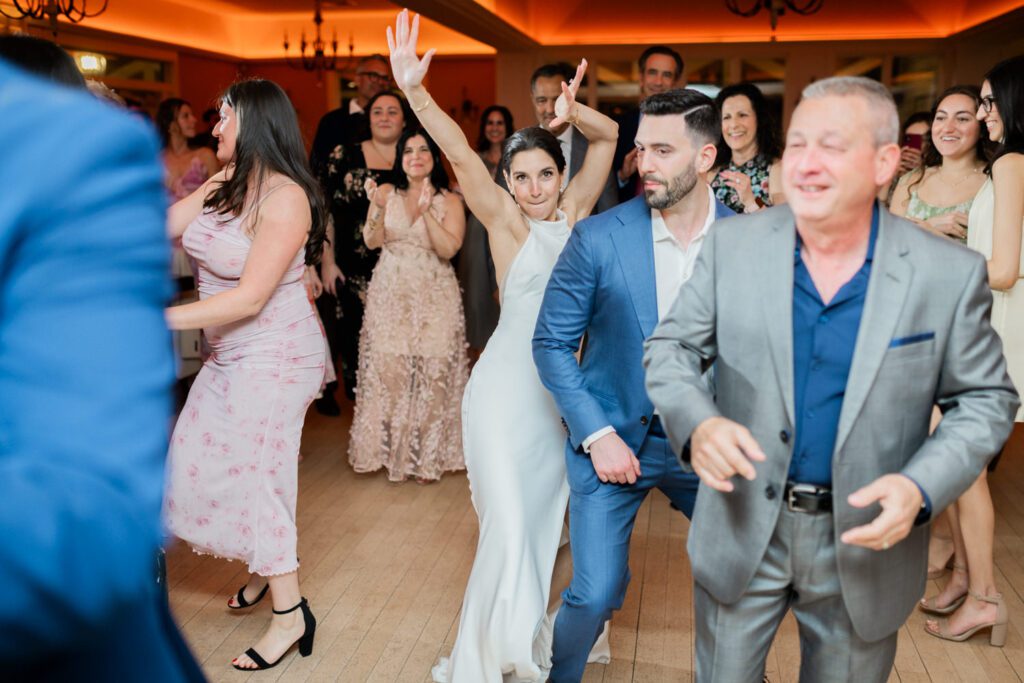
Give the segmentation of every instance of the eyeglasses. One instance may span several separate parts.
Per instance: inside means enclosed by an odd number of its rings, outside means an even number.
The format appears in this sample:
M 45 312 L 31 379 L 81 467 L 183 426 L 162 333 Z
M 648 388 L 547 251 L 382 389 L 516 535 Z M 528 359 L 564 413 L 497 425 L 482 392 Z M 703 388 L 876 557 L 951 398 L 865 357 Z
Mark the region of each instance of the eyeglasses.
M 383 74 L 376 72 L 357 72 L 356 76 L 363 76 L 373 81 L 378 82 L 386 82 L 389 80 L 389 76 L 387 74 Z
M 991 113 L 996 103 L 993 96 L 986 96 L 981 99 L 981 106 L 986 113 Z

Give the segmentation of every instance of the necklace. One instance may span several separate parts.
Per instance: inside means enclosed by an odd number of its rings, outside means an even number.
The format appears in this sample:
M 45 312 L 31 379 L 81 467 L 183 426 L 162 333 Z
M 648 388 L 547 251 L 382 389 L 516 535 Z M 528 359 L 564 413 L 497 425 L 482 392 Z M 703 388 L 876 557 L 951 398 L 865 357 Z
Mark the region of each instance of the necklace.
M 942 180 L 946 185 L 952 188 L 957 187 L 974 175 L 982 171 L 980 167 L 973 167 L 971 170 L 964 174 L 958 179 L 954 181 Z M 948 174 L 943 173 L 943 170 L 940 166 L 939 175 L 943 177 Z

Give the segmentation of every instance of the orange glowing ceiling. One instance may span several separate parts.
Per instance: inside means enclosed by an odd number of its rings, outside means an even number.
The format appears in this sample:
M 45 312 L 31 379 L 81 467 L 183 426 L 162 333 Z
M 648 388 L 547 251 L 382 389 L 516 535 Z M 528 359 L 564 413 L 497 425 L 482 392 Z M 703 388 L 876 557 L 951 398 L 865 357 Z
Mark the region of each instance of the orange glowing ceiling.
M 724 0 L 652 0 L 636 3 L 625 3 L 621 0 L 575 0 L 555 2 L 546 0 L 492 0 L 496 12 L 519 30 L 545 45 L 653 43 L 759 42 L 771 39 L 768 13 L 763 11 L 751 18 L 739 18 L 726 8 Z M 801 16 L 790 10 L 780 17 L 775 37 L 780 41 L 933 38 L 944 38 L 1024 6 L 1023 0 L 824 0 L 823 8 L 815 15 Z M 760 0 L 739 0 L 740 7 L 751 7 Z
M 626 3 L 621 0 L 462 0 L 323 0 L 326 37 L 336 31 L 343 51 L 351 34 L 357 55 L 386 51 L 385 28 L 403 3 L 424 15 L 420 44 L 437 48 L 440 54 L 493 54 L 496 49 L 530 49 L 538 46 L 667 43 L 764 42 L 772 38 L 766 11 L 746 20 L 729 13 L 723 0 L 648 0 L 642 3 Z M 311 34 L 313 0 L 110 0 L 106 13 L 83 24 L 90 27 L 224 54 L 244 59 L 273 59 L 283 57 L 282 39 L 286 31 L 294 45 L 301 31 Z M 943 38 L 1024 7 L 1024 0 L 824 0 L 823 10 L 807 18 L 789 11 L 780 18 L 775 37 L 777 41 Z M 738 0 L 746 7 L 759 0 Z
M 253 60 L 282 58 L 284 54 L 282 43 L 286 32 L 292 45 L 293 57 L 302 31 L 311 40 L 313 31 L 313 0 L 109 0 L 108 9 L 100 16 L 86 20 L 81 26 Z M 336 31 L 340 52 L 345 52 L 351 35 L 357 55 L 387 52 L 385 28 L 394 18 L 399 8 L 387 0 L 325 0 L 323 4 L 323 35 L 328 41 Z M 468 54 L 494 54 L 494 49 L 487 44 L 461 34 L 435 21 L 424 19 L 422 36 L 443 53 Z

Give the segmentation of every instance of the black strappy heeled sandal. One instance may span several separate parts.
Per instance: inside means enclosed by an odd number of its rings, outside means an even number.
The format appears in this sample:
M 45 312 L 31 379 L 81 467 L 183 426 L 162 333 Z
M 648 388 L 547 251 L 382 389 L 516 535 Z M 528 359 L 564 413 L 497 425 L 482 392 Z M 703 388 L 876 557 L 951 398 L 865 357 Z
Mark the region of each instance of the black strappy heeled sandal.
M 259 593 L 255 599 L 250 602 L 245 599 L 244 592 L 247 584 L 242 586 L 238 591 L 235 598 L 237 604 L 233 605 L 229 601 L 227 606 L 231 609 L 242 609 L 250 607 L 260 602 L 266 594 L 269 588 L 269 583 L 267 583 Z
M 306 599 L 302 597 L 301 602 L 291 608 L 282 611 L 272 610 L 274 614 L 282 615 L 290 613 L 301 608 L 305 628 L 302 636 L 296 641 L 300 655 L 304 657 L 309 656 L 312 652 L 316 625 L 316 621 L 309 607 Z M 292 646 L 290 646 L 276 661 L 269 663 L 264 659 L 252 648 L 247 649 L 244 654 L 248 657 L 257 665 L 255 669 L 240 666 L 233 661 L 233 667 L 242 671 L 250 671 L 263 670 L 275 667 L 288 654 Z

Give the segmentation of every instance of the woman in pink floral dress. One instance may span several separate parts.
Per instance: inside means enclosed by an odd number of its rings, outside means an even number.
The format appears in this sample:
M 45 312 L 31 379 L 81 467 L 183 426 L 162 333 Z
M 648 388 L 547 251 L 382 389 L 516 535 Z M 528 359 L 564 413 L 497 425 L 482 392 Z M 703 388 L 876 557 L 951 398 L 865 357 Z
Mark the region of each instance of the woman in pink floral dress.
M 303 282 L 304 264 L 322 251 L 326 210 L 316 183 L 308 171 L 295 113 L 284 91 L 270 81 L 252 80 L 233 84 L 223 96 L 220 121 L 213 133 L 218 139 L 218 157 L 227 167 L 169 210 L 168 227 L 171 239 L 181 238 L 185 248 L 198 265 L 199 301 L 168 309 L 167 320 L 172 329 L 204 329 L 212 352 L 196 379 L 174 431 L 168 461 L 165 518 L 170 531 L 200 552 L 247 562 L 252 577 L 228 606 L 244 608 L 264 597 L 268 584 L 275 612 L 268 630 L 256 644 L 232 662 L 237 669 L 262 669 L 275 665 L 297 641 L 301 655 L 310 654 L 316 622 L 299 590 L 296 528 L 297 462 L 304 416 L 324 377 L 324 341 Z
M 385 469 L 393 482 L 413 477 L 422 483 L 439 479 L 444 472 L 465 469 L 462 446 L 461 402 L 469 374 L 461 293 L 449 259 L 460 249 L 465 231 L 465 211 L 458 195 L 448 191 L 449 182 L 437 145 L 421 130 L 408 130 L 398 140 L 394 167 L 395 184 L 378 185 L 370 178 L 365 187 L 371 200 L 362 236 L 368 249 L 382 249 L 367 289 L 365 312 L 359 343 L 358 389 L 349 448 L 349 462 L 358 473 Z

